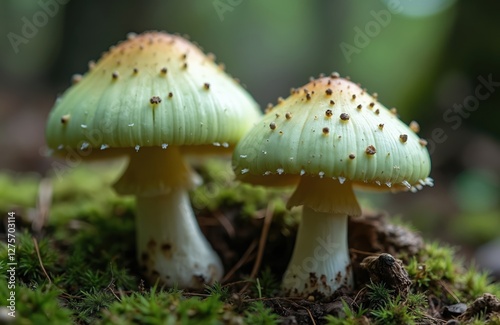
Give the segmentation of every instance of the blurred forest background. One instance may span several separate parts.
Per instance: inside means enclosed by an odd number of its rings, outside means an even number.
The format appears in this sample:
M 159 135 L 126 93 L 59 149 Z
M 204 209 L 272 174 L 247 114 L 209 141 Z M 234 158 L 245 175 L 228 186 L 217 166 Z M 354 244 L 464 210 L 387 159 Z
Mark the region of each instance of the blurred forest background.
M 310 76 L 336 71 L 359 82 L 371 92 L 378 92 L 380 101 L 388 107 L 396 107 L 403 121 L 417 120 L 421 126 L 420 136 L 427 139 L 432 156 L 435 187 L 425 189 L 417 194 L 368 194 L 363 196 L 364 204 L 387 210 L 390 214 L 409 221 L 428 238 L 436 238 L 459 245 L 464 256 L 475 256 L 481 265 L 500 271 L 500 92 L 500 42 L 498 38 L 500 2 L 489 0 L 478 3 L 462 0 L 295 1 L 285 0 L 150 0 L 146 1 L 132 0 L 1 0 L 0 8 L 0 173 L 37 173 L 43 176 L 51 176 L 51 159 L 45 157 L 44 129 L 47 116 L 57 96 L 70 86 L 70 77 L 76 73 L 85 73 L 89 61 L 98 59 L 103 51 L 126 37 L 126 33 L 159 30 L 188 35 L 207 52 L 213 52 L 229 73 L 240 79 L 262 107 L 288 95 L 290 88 L 304 85 Z

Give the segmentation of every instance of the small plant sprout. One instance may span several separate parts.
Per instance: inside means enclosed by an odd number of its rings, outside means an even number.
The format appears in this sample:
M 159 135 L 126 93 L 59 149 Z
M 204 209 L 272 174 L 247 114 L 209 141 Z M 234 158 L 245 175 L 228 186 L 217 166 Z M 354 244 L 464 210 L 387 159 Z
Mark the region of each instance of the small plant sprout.
M 148 280 L 181 288 L 201 288 L 220 279 L 223 273 L 221 261 L 202 233 L 197 223 L 189 200 L 188 191 L 198 184 L 199 177 L 184 160 L 187 154 L 228 154 L 236 143 L 260 115 L 258 106 L 249 94 L 233 79 L 220 69 L 214 61 L 197 47 L 182 37 L 160 32 L 148 32 L 140 35 L 131 34 L 127 40 L 113 47 L 75 84 L 64 93 L 50 113 L 46 131 L 47 144 L 59 155 L 78 155 L 82 158 L 104 158 L 121 155 L 130 157 L 128 167 L 113 187 L 121 195 L 135 195 L 137 204 L 136 223 L 137 251 L 139 263 Z
M 432 186 L 432 179 L 428 178 L 431 166 L 429 153 L 416 134 L 384 106 L 353 82 L 334 74 L 312 81 L 296 91 L 268 112 L 255 127 L 244 136 L 235 149 L 233 156 L 233 168 L 239 180 L 258 185 L 273 186 L 296 185 L 295 191 L 288 200 L 287 207 L 303 206 L 301 223 L 299 227 L 293 255 L 283 278 L 282 287 L 287 295 L 307 297 L 311 295 L 330 296 L 341 286 L 352 287 L 353 281 L 347 242 L 347 218 L 361 215 L 361 211 L 353 189 L 364 188 L 385 191 L 409 190 L 414 192 L 426 185 Z M 290 119 L 282 118 L 287 114 L 294 117 Z M 374 109 L 358 109 L 358 107 L 368 107 Z

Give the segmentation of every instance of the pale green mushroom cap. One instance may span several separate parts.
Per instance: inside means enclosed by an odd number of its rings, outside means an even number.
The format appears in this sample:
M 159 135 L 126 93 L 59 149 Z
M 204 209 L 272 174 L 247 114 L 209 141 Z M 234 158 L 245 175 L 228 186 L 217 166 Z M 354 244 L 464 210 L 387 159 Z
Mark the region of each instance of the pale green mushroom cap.
M 300 88 L 292 90 L 292 94 L 286 99 L 281 99 L 239 143 L 233 154 L 233 167 L 238 179 L 254 184 L 270 186 L 292 185 L 298 183 L 300 177 L 305 175 L 320 179 L 325 178 L 335 179 L 342 183 L 346 181 L 352 182 L 353 186 L 381 190 L 416 190 L 425 185 L 432 185 L 432 181 L 429 177 L 431 163 L 425 140 L 421 139 L 412 129 L 417 129 L 417 124 L 413 123 L 411 128 L 401 121 L 394 110 L 389 110 L 355 83 L 333 74 L 329 77 L 325 77 L 315 80 Z
M 212 152 L 233 146 L 260 116 L 259 107 L 249 94 L 232 78 L 223 71 L 223 66 L 215 64 L 213 56 L 207 56 L 199 48 L 182 37 L 161 32 L 148 32 L 140 35 L 133 35 L 104 54 L 98 62 L 90 65 L 89 73 L 75 78 L 76 83 L 59 98 L 49 116 L 46 131 L 47 145 L 60 155 L 72 150 L 79 150 L 83 156 L 96 157 L 148 147 L 188 146 L 188 150 L 195 149 Z

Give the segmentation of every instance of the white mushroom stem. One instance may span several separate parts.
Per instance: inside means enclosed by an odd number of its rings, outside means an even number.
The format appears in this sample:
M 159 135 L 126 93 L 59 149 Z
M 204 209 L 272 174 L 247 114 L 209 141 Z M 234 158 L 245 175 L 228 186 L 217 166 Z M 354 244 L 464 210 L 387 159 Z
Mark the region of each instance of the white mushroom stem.
M 140 263 L 145 269 L 148 278 L 152 280 L 159 278 L 161 283 L 171 286 L 176 285 L 180 288 L 203 288 L 205 284 L 209 284 L 221 278 L 223 270 L 220 260 L 200 230 L 192 210 L 187 190 L 177 188 L 166 194 L 155 196 L 137 196 L 137 204 L 136 229 L 138 256 Z
M 185 162 L 178 147 L 172 146 L 167 149 L 153 148 L 142 148 L 137 152 L 131 153 L 129 164 L 124 173 L 114 186 L 116 191 L 120 194 L 135 194 L 137 202 L 136 222 L 137 244 L 137 252 L 140 265 L 146 277 L 153 283 L 158 280 L 162 284 L 184 288 L 204 288 L 204 284 L 211 284 L 221 278 L 223 274 L 223 269 L 221 261 L 202 233 L 198 225 L 189 200 L 188 192 L 196 183 L 196 174 Z
M 302 220 L 298 230 L 294 251 L 283 279 L 283 288 L 286 294 L 292 296 L 301 296 L 306 297 L 310 295 L 323 294 L 330 297 L 341 285 L 352 286 L 352 276 L 347 240 L 347 214 L 332 214 L 317 212 L 310 208 L 304 206 Z
M 303 212 L 302 219 L 298 232 L 293 255 L 284 276 L 282 284 L 283 289 L 287 295 L 305 297 L 310 295 L 317 296 L 330 296 L 339 288 L 343 286 L 351 287 L 353 283 L 347 240 L 347 215 L 358 216 L 361 212 L 350 182 L 340 183 L 336 180 L 302 176 L 298 186 L 288 202 L 288 207 L 303 205 Z

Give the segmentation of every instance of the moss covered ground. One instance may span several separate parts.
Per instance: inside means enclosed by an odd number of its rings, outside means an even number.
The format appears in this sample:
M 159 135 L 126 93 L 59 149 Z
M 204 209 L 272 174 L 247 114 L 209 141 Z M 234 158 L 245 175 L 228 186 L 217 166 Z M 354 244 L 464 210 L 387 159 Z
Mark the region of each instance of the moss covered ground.
M 284 203 L 290 192 L 266 189 L 235 183 L 228 162 L 209 161 L 198 169 L 205 183 L 191 193 L 193 206 L 203 231 L 223 260 L 227 273 L 222 281 L 197 292 L 162 287 L 143 280 L 135 262 L 134 216 L 135 208 L 133 197 L 118 197 L 110 187 L 120 172 L 120 165 L 83 165 L 57 173 L 47 178 L 29 174 L 0 173 L 0 211 L 2 216 L 0 254 L 0 323 L 27 324 L 327 324 L 500 324 L 500 283 L 491 283 L 487 274 L 464 262 L 457 256 L 456 249 L 437 242 L 424 242 L 420 236 L 403 226 L 394 224 L 388 216 L 378 213 L 369 213 L 358 220 L 350 220 L 350 245 L 357 286 L 352 290 L 340 290 L 334 297 L 300 299 L 281 296 L 278 284 L 292 252 L 299 217 L 298 210 L 286 211 Z M 403 294 L 362 267 L 364 258 L 386 252 L 400 260 L 411 283 Z M 8 212 L 15 213 L 15 300 L 15 319 L 11 317 L 6 301 L 11 295 L 9 285 Z

